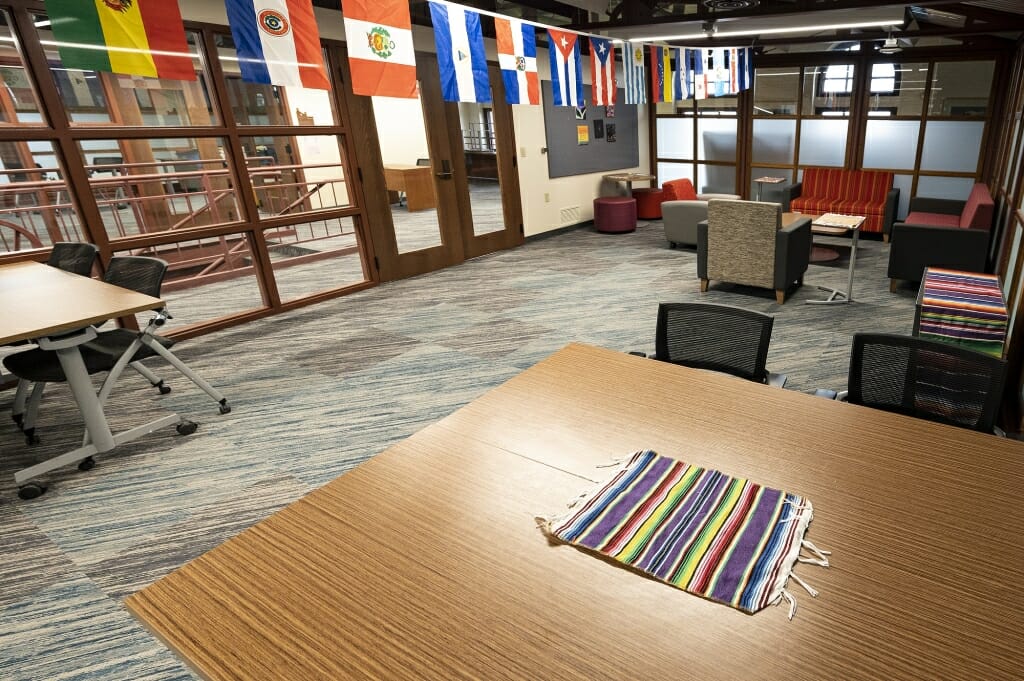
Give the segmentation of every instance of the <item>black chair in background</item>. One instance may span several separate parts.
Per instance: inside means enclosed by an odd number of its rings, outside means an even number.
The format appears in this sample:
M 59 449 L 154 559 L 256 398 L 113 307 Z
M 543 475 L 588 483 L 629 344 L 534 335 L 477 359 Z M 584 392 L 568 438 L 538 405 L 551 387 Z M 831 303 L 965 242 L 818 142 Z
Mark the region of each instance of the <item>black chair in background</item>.
M 663 303 L 659 305 L 654 359 L 696 368 L 718 371 L 756 382 L 783 387 L 787 376 L 768 372 L 765 368 L 774 320 L 772 316 L 732 306 L 702 303 Z
M 90 243 L 74 242 L 58 242 L 53 245 L 47 264 L 53 267 L 82 276 L 90 276 L 98 253 L 97 247 Z
M 159 309 L 143 331 L 121 328 L 117 328 L 97 333 L 95 338 L 83 344 L 79 348 L 88 373 L 110 372 L 99 393 L 101 403 L 105 402 L 116 381 L 126 366 L 130 366 L 142 375 L 164 395 L 171 390 L 140 361 L 159 354 L 218 403 L 221 415 L 231 410 L 225 397 L 169 351 L 175 341 L 156 334 L 156 330 L 171 317 L 164 309 Z M 37 348 L 8 356 L 2 361 L 9 371 L 24 381 L 35 382 L 29 401 L 21 409 L 15 404 L 13 418 L 22 427 L 29 445 L 39 441 L 35 433 L 35 425 L 44 384 L 51 382 L 67 382 L 56 352 Z M 138 256 L 118 256 L 110 260 L 104 282 L 158 298 L 168 263 L 158 258 Z M 81 467 L 91 467 L 91 463 Z
M 1005 381 L 1006 363 L 1001 359 L 951 344 L 911 336 L 860 333 L 854 335 L 850 365 L 847 401 L 853 403 L 984 432 L 993 432 Z

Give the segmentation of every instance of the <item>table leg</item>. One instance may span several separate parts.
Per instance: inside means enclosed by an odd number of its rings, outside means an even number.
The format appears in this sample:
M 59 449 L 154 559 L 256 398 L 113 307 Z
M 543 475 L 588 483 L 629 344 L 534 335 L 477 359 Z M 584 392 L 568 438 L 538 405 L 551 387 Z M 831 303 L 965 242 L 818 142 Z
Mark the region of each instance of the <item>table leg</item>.
M 846 294 L 847 302 L 853 302 L 853 286 L 858 242 L 859 228 L 853 230 L 851 248 L 848 277 L 848 286 Z
M 755 200 L 759 202 L 761 201 L 762 189 L 763 183 L 761 182 L 757 182 L 757 189 L 756 198 Z
M 859 228 L 853 230 L 851 245 L 850 263 L 848 269 L 848 286 L 846 291 L 835 289 L 828 287 L 818 286 L 818 290 L 830 292 L 829 296 L 823 300 L 809 300 L 805 302 L 808 304 L 844 304 L 853 302 L 852 291 L 856 257 L 856 253 L 858 242 Z
M 70 388 L 84 420 L 87 431 L 98 452 L 104 452 L 114 448 L 114 438 L 107 422 L 101 405 L 80 353 L 77 346 L 56 350 L 57 354 Z
M 628 197 L 632 197 L 632 181 L 627 180 L 625 183 L 626 187 L 626 196 Z

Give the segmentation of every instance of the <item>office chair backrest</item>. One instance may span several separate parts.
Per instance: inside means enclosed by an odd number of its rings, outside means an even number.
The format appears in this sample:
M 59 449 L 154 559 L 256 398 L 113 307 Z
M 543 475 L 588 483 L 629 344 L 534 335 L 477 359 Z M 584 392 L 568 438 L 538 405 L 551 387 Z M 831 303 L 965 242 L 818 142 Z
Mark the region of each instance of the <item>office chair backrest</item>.
M 1006 366 L 1003 360 L 955 345 L 916 337 L 885 334 L 854 334 L 848 388 L 848 402 L 986 432 L 992 432 L 1004 385 Z
M 116 256 L 111 259 L 104 278 L 105 282 L 154 297 L 159 297 L 163 281 L 168 265 L 164 260 L 158 258 L 142 256 Z
M 764 384 L 767 379 L 766 363 L 774 317 L 732 306 L 700 303 L 663 303 L 659 305 L 656 335 L 656 359 L 691 367 L 719 371 Z
M 92 244 L 77 242 L 58 242 L 53 245 L 47 264 L 53 267 L 82 276 L 90 276 L 95 260 L 98 254 L 98 248 Z

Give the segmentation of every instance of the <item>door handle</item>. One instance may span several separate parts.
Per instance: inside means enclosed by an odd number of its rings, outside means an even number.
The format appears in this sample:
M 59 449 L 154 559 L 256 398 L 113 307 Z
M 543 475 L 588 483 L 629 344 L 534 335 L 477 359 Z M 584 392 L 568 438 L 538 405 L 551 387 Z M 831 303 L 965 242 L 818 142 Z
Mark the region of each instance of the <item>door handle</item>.
M 451 164 L 449 160 L 441 160 L 442 168 L 441 172 L 436 173 L 436 176 L 441 179 L 451 179 L 453 175 Z

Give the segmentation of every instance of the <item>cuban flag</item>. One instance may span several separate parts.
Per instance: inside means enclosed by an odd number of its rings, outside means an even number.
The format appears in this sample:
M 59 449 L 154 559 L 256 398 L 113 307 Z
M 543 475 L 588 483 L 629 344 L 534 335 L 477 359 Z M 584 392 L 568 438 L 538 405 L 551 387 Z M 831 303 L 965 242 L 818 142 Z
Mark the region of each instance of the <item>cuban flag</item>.
M 434 32 L 443 98 L 447 101 L 478 102 L 492 102 L 491 92 L 479 14 L 459 5 L 442 4 L 432 0 L 429 4 Z
M 495 24 L 498 59 L 505 90 L 506 103 L 519 104 L 540 105 L 539 79 L 537 69 L 535 30 L 533 26 L 514 19 L 495 18 Z
M 694 97 L 698 100 L 702 100 L 707 98 L 707 80 L 705 75 L 707 51 L 702 49 L 693 49 L 693 69 Z
M 643 51 L 641 45 L 626 42 L 623 46 L 624 79 L 625 83 L 625 104 L 646 104 L 646 84 Z
M 249 82 L 320 89 L 331 89 L 324 65 L 318 30 L 312 10 L 311 0 L 227 0 L 226 7 L 230 26 L 238 57 L 242 80 Z
M 580 48 L 578 41 L 579 34 L 553 29 L 548 29 L 550 42 L 549 47 L 551 75 L 554 105 L 579 107 L 584 105 Z
M 592 86 L 593 104 L 599 106 L 615 105 L 617 89 L 615 74 L 615 53 L 614 48 L 610 40 L 591 37 L 590 41 Z

